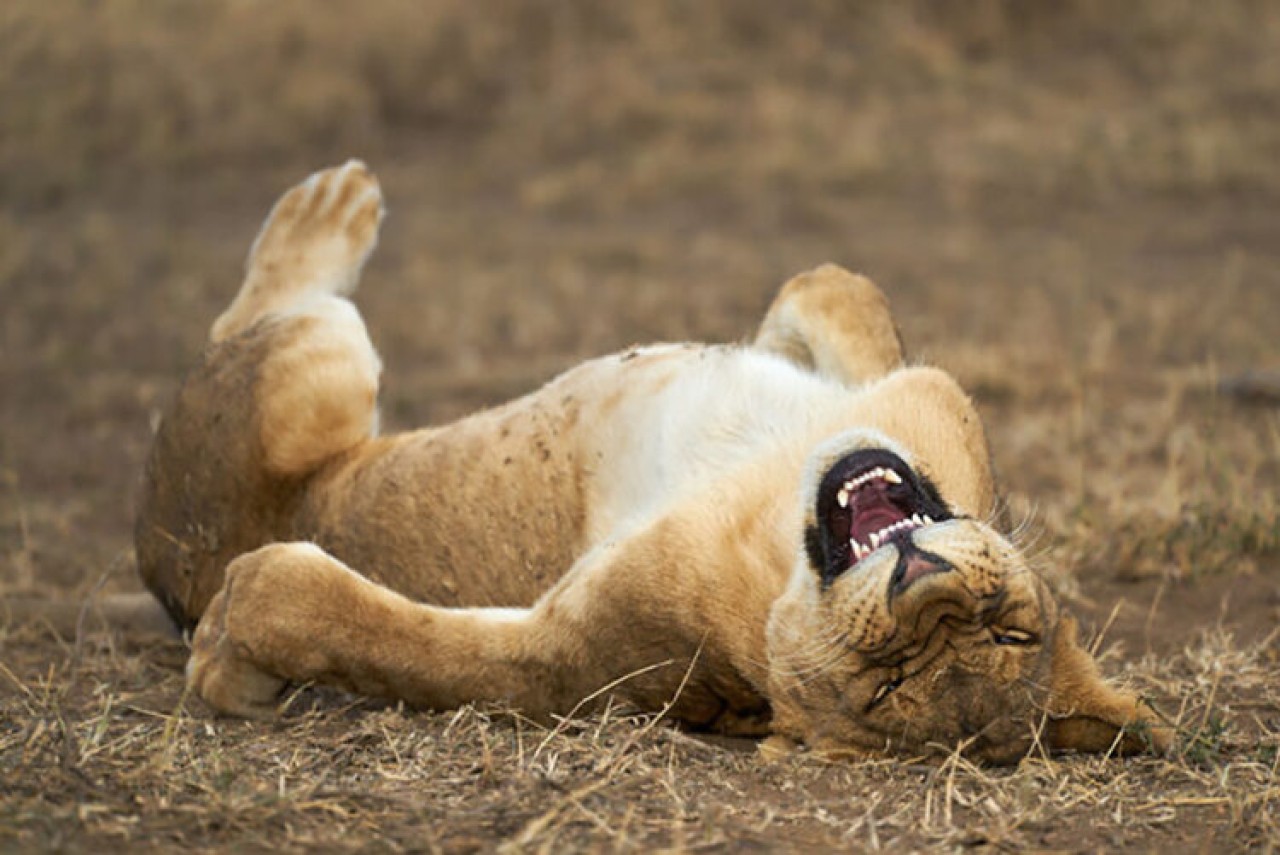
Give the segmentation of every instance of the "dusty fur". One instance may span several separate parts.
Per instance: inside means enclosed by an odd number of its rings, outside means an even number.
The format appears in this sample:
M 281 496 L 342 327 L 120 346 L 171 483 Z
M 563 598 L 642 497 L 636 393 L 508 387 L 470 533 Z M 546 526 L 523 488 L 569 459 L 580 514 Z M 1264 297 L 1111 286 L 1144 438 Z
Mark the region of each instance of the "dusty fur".
M 288 682 L 320 681 L 433 709 L 495 699 L 544 717 L 614 696 L 725 732 L 769 733 L 825 751 L 864 754 L 962 748 L 994 762 L 1016 759 L 1034 745 L 1094 751 L 1166 746 L 1169 734 L 1149 707 L 1104 683 L 1048 588 L 991 520 L 997 503 L 984 432 L 968 396 L 940 369 L 907 366 L 886 299 L 873 282 L 828 264 L 785 285 L 751 346 L 665 345 L 588 361 L 526 397 L 446 426 L 380 438 L 374 409 L 380 364 L 348 295 L 376 241 L 382 206 L 378 184 L 362 163 L 319 172 L 280 199 L 255 243 L 242 292 L 214 326 L 210 347 L 161 427 L 149 466 L 137 533 L 141 575 L 178 623 L 196 629 L 187 679 L 217 710 L 269 717 Z M 814 533 L 822 524 L 824 476 L 859 451 L 890 451 L 948 508 L 947 516 L 910 534 L 929 565 L 906 588 L 894 579 L 906 547 L 886 545 L 829 579 L 815 562 Z

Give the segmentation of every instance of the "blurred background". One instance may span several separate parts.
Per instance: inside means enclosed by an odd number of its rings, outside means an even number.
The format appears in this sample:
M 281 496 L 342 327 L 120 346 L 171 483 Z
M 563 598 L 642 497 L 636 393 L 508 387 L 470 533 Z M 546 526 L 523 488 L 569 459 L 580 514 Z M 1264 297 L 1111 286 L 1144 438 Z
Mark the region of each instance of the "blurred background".
M 133 496 L 152 429 L 179 379 L 196 361 L 209 323 L 234 294 L 246 250 L 274 197 L 313 169 L 359 155 L 382 176 L 391 214 L 358 300 L 387 365 L 383 420 L 394 428 L 442 421 L 530 389 L 581 358 L 653 339 L 737 340 L 749 334 L 777 287 L 790 275 L 829 260 L 871 275 L 889 292 L 913 355 L 954 370 L 983 406 L 1015 519 L 1033 516 L 1044 563 L 1067 591 L 1097 580 L 1276 569 L 1280 428 L 1274 407 L 1242 405 L 1217 393 L 1219 378 L 1280 366 L 1280 6 L 1252 0 L 865 2 L 657 2 L 614 4 L 560 0 L 185 3 L 173 0 L 8 0 L 0 15 L 0 587 L 81 591 L 111 567 L 109 586 L 128 587 Z
M 791 0 L 649 0 L 622 4 L 569 0 L 3 0 L 0 4 L 0 849 L 194 848 L 491 851 L 502 839 L 545 849 L 921 848 L 1255 850 L 1277 840 L 1276 760 L 1280 737 L 1280 18 L 1272 0 Z M 92 588 L 136 589 L 130 534 L 138 479 L 159 417 L 238 285 L 246 252 L 273 199 L 310 171 L 360 156 L 382 177 L 390 214 L 357 300 L 384 359 L 383 424 L 392 429 L 446 421 L 529 390 L 581 359 L 653 339 L 744 340 L 786 278 L 829 260 L 870 275 L 888 291 L 912 356 L 956 373 L 983 411 L 1017 539 L 1070 603 L 1107 672 L 1154 699 L 1183 729 L 1172 759 L 1028 761 L 1014 771 L 888 764 L 756 763 L 751 744 L 717 747 L 622 716 L 540 736 L 519 719 L 472 710 L 420 715 L 307 691 L 282 724 L 215 723 L 181 690 L 185 647 L 96 636 L 68 640 L 9 611 L 24 594 L 55 598 L 75 614 Z

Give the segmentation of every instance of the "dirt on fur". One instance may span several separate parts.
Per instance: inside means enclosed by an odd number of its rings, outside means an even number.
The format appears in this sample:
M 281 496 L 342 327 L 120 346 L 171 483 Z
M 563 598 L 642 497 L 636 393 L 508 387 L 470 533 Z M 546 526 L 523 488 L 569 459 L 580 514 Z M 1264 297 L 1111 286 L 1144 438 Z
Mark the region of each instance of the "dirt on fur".
M 495 2 L 202 4 L 15 0 L 0 11 L 0 784 L 0 850 L 808 850 L 815 849 L 1276 850 L 1280 839 L 1280 112 L 1280 10 L 1251 0 L 1102 2 L 680 3 Z M 623 709 L 545 729 L 504 708 L 420 712 L 313 688 L 297 690 L 278 724 L 220 719 L 183 691 L 184 644 L 139 634 L 69 633 L 18 616 L 13 603 L 35 597 L 77 610 L 94 591 L 136 591 L 130 536 L 136 484 L 157 418 L 236 286 L 255 229 L 278 192 L 310 171 L 355 155 L 382 178 L 391 214 L 357 299 L 386 365 L 382 420 L 390 429 L 442 422 L 528 390 L 581 359 L 651 340 L 738 340 L 750 333 L 782 280 L 827 260 L 867 273 L 887 290 L 914 358 L 952 370 L 980 402 L 1017 535 L 1086 626 L 1108 674 L 1146 693 L 1180 728 L 1171 757 L 1028 757 L 1013 768 L 983 768 L 958 757 L 833 764 L 805 755 L 766 764 L 752 742 L 705 737 Z

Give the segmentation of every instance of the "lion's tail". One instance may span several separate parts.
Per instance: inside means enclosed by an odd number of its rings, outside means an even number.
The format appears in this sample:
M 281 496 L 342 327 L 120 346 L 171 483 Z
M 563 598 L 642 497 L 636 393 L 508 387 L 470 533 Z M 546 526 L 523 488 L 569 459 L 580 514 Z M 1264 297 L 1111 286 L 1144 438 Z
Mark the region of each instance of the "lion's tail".
M 72 640 L 83 634 L 111 631 L 120 632 L 130 636 L 179 638 L 179 631 L 161 604 L 149 593 L 138 592 L 92 596 L 82 599 L 55 598 L 32 595 L 11 595 L 0 598 L 0 625 L 8 627 L 35 626 L 46 628 L 65 639 Z

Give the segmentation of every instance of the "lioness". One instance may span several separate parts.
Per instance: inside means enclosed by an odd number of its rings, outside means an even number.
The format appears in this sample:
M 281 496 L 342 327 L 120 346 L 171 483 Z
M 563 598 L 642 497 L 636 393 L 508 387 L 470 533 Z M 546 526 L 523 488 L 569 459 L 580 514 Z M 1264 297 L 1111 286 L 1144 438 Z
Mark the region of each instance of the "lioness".
M 244 286 L 212 328 L 209 347 L 161 424 L 148 465 L 135 538 L 140 575 L 178 625 L 195 629 L 188 683 L 212 708 L 239 716 L 270 717 L 287 682 L 315 681 L 439 710 L 474 701 L 501 701 L 542 717 L 588 708 L 612 694 L 696 726 L 732 733 L 768 734 L 825 751 L 873 755 L 957 748 L 994 763 L 1015 760 L 1031 748 L 1126 751 L 1165 747 L 1171 733 L 1136 696 L 1107 687 L 1050 591 L 996 525 L 996 496 L 983 428 L 968 396 L 940 369 L 907 366 L 886 299 L 871 281 L 828 265 L 785 284 L 751 345 L 642 347 L 582 364 L 528 396 L 444 427 L 379 437 L 376 400 L 381 364 L 349 295 L 377 238 L 384 205 L 377 180 L 361 162 L 316 172 L 277 201 L 250 252 Z

